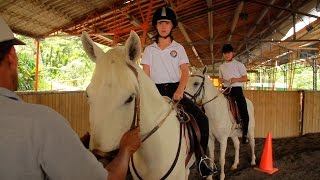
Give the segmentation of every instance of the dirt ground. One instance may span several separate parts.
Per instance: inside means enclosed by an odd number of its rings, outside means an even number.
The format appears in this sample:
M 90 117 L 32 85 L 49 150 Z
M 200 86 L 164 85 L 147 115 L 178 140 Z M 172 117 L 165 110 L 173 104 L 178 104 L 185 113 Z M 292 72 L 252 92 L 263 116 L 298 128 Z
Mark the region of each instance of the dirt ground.
M 240 150 L 240 163 L 237 170 L 231 171 L 230 168 L 234 158 L 233 153 L 234 155 L 233 147 L 231 139 L 228 140 L 228 145 L 226 155 L 226 163 L 225 167 L 226 175 L 226 179 L 239 180 L 269 180 L 273 179 L 278 180 L 316 180 L 320 179 L 320 133 L 314 133 L 310 134 L 307 134 L 300 137 L 275 139 L 272 139 L 273 163 L 273 167 L 280 169 L 272 175 L 255 170 L 250 164 L 250 152 L 249 145 L 241 145 Z M 256 138 L 256 161 L 258 167 L 259 165 L 266 138 Z M 196 170 L 192 169 L 189 180 L 200 180 Z M 218 156 L 219 146 L 217 145 L 215 154 L 216 156 L 215 162 L 219 169 Z

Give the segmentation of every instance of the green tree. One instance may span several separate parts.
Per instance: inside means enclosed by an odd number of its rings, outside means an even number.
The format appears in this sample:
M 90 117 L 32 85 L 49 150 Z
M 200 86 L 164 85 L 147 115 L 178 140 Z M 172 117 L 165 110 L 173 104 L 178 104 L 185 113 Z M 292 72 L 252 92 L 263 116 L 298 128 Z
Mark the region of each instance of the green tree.
M 35 48 L 32 47 L 34 46 L 27 45 L 25 46 L 16 46 L 16 48 L 18 56 L 19 63 L 18 70 L 19 82 L 18 80 L 19 86 L 18 90 L 23 91 L 30 90 L 34 89 L 35 71 L 35 57 L 34 59 Z M 33 44 L 33 39 L 22 36 L 17 37 L 22 40 L 27 44 Z
M 90 80 L 94 65 L 87 57 L 87 56 L 83 50 L 81 42 L 79 37 L 68 37 L 64 38 L 48 38 L 40 41 L 39 77 L 39 83 L 38 90 L 51 90 L 54 84 L 60 84 L 65 86 L 76 87 L 79 89 L 85 89 Z M 36 67 L 35 63 L 36 51 L 36 47 L 34 39 L 21 36 L 17 37 L 21 39 L 28 45 L 24 46 L 18 46 L 17 50 L 19 61 L 19 90 L 34 90 Z

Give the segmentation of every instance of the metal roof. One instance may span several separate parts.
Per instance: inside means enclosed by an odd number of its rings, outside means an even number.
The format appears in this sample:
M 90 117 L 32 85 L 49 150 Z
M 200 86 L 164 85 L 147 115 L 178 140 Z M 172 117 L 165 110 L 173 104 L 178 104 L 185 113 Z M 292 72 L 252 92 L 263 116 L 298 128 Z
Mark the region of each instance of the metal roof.
M 258 66 L 267 61 L 272 62 L 278 61 L 284 63 L 295 59 L 299 59 L 301 52 L 309 57 L 313 56 L 319 59 L 320 20 L 318 16 L 308 13 L 320 3 L 316 0 L 272 0 L 268 1 L 260 0 L 136 0 L 0 0 L 0 14 L 8 23 L 16 33 L 35 38 L 44 38 L 51 36 L 80 35 L 83 31 L 87 31 L 95 42 L 111 46 L 118 43 L 123 44 L 132 28 L 142 37 L 144 47 L 152 42 L 151 37 L 156 34 L 151 25 L 152 13 L 161 6 L 168 6 L 175 10 L 179 23 L 178 27 L 173 30 L 173 37 L 184 46 L 190 59 L 191 65 L 197 67 L 205 65 L 210 66 L 222 62 L 221 46 L 228 41 L 233 45 L 240 60 L 250 67 Z M 283 42 L 277 43 L 295 22 L 304 21 L 304 17 L 317 19 L 310 26 L 309 31 L 305 28 Z M 300 54 L 283 60 L 278 56 L 290 51 Z M 146 32 L 144 41 L 142 32 Z

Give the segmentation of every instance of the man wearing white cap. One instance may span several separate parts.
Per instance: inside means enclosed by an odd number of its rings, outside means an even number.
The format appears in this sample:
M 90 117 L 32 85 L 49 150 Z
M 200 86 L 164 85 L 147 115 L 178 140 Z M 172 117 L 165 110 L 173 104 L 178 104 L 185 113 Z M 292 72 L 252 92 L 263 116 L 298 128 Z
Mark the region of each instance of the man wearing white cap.
M 63 117 L 53 110 L 48 107 L 40 105 L 24 103 L 13 91 L 16 91 L 18 87 L 18 61 L 14 45 L 24 45 L 25 43 L 15 38 L 10 28 L 4 20 L 0 17 L 0 157 L 1 161 L 0 166 L 0 180 L 18 180 L 25 179 L 30 180 L 55 179 L 88 180 L 125 179 L 128 168 L 128 163 L 131 155 L 137 150 L 141 143 L 139 129 L 135 129 L 124 134 L 121 140 L 119 153 L 113 161 L 105 168 L 97 160 L 83 145 L 77 135 Z

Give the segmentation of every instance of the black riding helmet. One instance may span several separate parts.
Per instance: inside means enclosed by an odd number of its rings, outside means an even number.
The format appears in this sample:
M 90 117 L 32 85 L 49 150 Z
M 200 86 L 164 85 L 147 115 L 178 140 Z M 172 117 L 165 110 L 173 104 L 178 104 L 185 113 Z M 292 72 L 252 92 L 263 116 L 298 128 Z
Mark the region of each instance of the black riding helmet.
M 224 44 L 222 48 L 222 53 L 227 53 L 235 51 L 234 50 L 231 44 Z
M 176 16 L 173 10 L 167 7 L 163 7 L 158 9 L 157 9 L 154 14 L 153 17 L 152 22 L 152 26 L 156 29 L 157 22 L 160 20 L 164 20 L 165 19 L 167 20 L 171 20 L 172 24 L 173 24 L 173 28 L 177 26 L 177 23 Z

